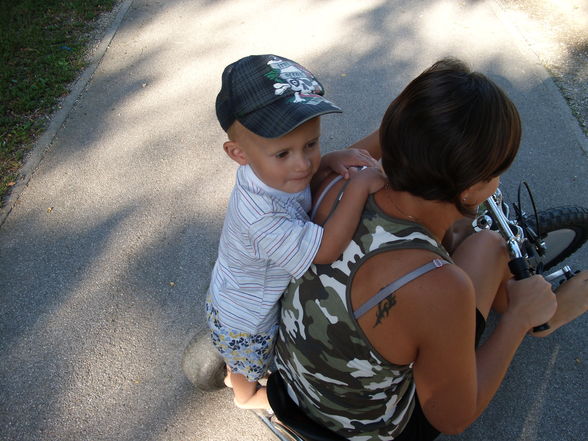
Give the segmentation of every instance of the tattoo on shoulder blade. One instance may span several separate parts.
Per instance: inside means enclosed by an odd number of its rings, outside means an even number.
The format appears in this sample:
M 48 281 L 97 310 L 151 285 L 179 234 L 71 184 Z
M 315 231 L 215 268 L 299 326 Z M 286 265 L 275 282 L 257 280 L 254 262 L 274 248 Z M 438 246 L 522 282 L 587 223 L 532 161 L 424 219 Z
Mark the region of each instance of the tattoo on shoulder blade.
M 375 328 L 378 325 L 382 323 L 382 319 L 386 318 L 389 314 L 390 309 L 396 304 L 396 300 L 394 295 L 391 295 L 380 302 L 379 302 L 377 306 L 376 317 L 376 321 L 373 327 Z

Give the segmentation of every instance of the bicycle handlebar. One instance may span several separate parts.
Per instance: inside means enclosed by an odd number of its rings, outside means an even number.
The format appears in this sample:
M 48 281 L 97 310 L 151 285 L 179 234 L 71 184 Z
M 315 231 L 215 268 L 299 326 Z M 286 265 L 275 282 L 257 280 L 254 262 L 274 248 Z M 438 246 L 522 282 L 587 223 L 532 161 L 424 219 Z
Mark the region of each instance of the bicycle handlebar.
M 493 219 L 497 221 L 498 225 L 498 229 L 500 233 L 506 241 L 509 252 L 512 258 L 509 263 L 509 268 L 515 279 L 520 280 L 531 277 L 531 272 L 527 258 L 523 253 L 518 240 L 511 230 L 509 221 L 502 210 L 498 206 L 493 195 L 485 201 L 489 210 L 492 214 Z M 533 328 L 533 332 L 538 332 L 546 330 L 550 328 L 549 324 L 545 323 Z

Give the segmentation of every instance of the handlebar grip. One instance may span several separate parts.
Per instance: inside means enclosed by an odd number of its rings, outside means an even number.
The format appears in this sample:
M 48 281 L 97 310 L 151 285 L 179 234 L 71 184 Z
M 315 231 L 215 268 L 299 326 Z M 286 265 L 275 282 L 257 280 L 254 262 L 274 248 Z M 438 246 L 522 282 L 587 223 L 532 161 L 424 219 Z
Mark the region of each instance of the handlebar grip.
M 515 280 L 520 280 L 525 279 L 530 277 L 531 275 L 528 263 L 526 259 L 522 257 L 518 257 L 513 259 L 509 263 L 509 268 L 511 272 L 514 276 Z
M 520 280 L 528 278 L 531 276 L 528 263 L 526 259 L 522 257 L 512 259 L 509 263 L 509 268 L 511 272 L 514 276 L 515 280 Z M 546 330 L 550 328 L 549 324 L 545 323 L 541 325 L 533 328 L 533 332 L 538 332 Z

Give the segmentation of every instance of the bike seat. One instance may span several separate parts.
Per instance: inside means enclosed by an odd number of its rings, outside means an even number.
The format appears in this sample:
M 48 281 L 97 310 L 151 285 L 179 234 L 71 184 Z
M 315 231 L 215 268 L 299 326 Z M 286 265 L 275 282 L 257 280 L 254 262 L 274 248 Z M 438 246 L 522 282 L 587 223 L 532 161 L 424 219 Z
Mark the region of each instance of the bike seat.
M 275 415 L 283 425 L 295 433 L 301 438 L 307 441 L 345 441 L 346 439 L 311 419 L 300 409 L 290 397 L 287 392 L 286 385 L 279 372 L 275 371 L 269 377 L 267 383 L 267 394 L 269 403 Z

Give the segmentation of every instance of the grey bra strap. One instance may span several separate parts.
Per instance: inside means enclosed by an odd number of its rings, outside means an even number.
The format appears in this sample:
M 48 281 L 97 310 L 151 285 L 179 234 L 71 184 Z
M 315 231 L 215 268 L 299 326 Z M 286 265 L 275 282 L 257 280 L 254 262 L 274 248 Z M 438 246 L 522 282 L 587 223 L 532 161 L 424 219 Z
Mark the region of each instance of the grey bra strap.
M 358 319 L 375 306 L 390 295 L 408 283 L 433 269 L 441 267 L 449 263 L 448 261 L 441 259 L 435 259 L 412 271 L 386 286 L 369 299 L 353 312 L 355 319 Z
M 340 181 L 344 177 L 342 175 L 338 175 L 326 186 L 314 204 L 310 217 L 310 220 L 313 222 L 319 207 L 323 200 L 326 195 L 335 184 Z M 346 188 L 350 181 L 347 180 L 337 195 L 336 200 L 331 209 L 329 213 L 321 225 L 324 225 L 333 213 L 341 199 Z M 362 170 L 366 168 L 366 166 L 363 166 L 359 169 Z
M 315 203 L 310 217 L 311 221 L 313 221 L 315 217 L 319 207 L 323 200 L 326 195 L 333 186 L 342 179 L 343 179 L 343 176 L 339 175 L 331 181 L 325 188 L 320 195 Z
M 340 202 L 347 187 L 350 182 L 350 180 L 346 180 L 348 181 L 345 181 L 336 197 L 336 199 L 331 208 L 329 212 L 323 221 L 320 225 L 323 227 L 334 213 L 339 203 Z

